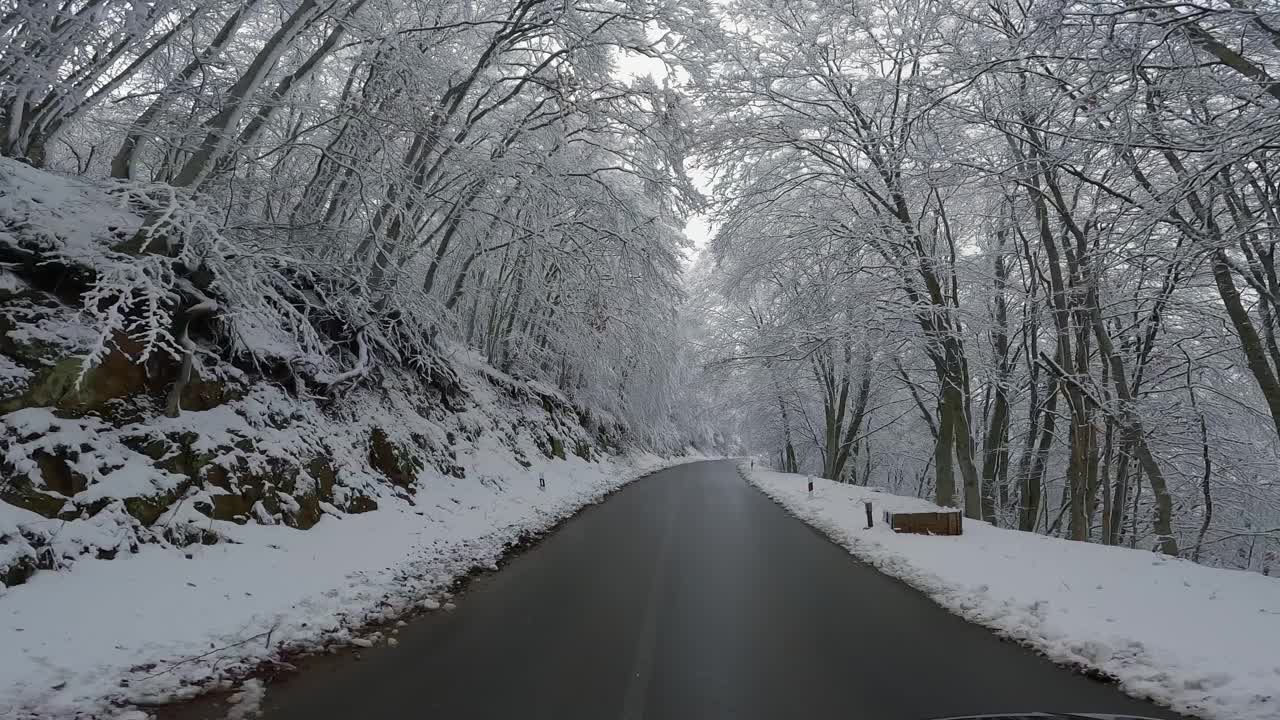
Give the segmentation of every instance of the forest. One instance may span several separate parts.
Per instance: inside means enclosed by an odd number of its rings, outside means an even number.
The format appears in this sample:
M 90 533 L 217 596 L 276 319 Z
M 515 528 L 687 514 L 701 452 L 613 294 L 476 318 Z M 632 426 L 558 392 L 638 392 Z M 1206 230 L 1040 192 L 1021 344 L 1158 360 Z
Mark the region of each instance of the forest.
M 111 246 L 35 246 L 0 229 L 0 262 L 25 278 L 70 286 L 95 332 L 84 353 L 85 372 L 128 338 L 139 362 L 162 356 L 176 365 L 163 412 L 181 415 L 183 389 L 205 357 L 217 356 L 300 395 L 335 395 L 376 382 L 390 367 L 434 379 L 451 373 L 442 347 L 466 346 L 502 372 L 555 387 L 580 409 L 620 420 L 633 442 L 657 450 L 692 444 L 758 456 L 776 468 L 928 498 L 995 525 L 1268 573 L 1280 566 L 1280 286 L 1275 253 L 1280 234 L 1280 78 L 1280 5 L 1252 0 L 1128 3 L 1105 0 L 439 0 L 10 0 L 0 3 L 0 157 L 94 185 L 143 222 L 115 232 Z M 714 236 L 699 248 L 683 232 L 691 217 L 710 221 Z
M 1280 406 L 1276 256 L 1276 119 L 1280 86 L 1270 73 L 1280 50 L 1274 3 L 934 2 L 738 2 L 725 8 L 714 47 L 689 66 L 701 115 L 699 158 L 712 168 L 719 229 L 694 283 L 701 289 L 710 368 L 733 394 L 747 444 L 764 449 L 777 467 L 926 497 L 994 524 L 1084 541 L 1144 548 L 1226 566 L 1274 573 L 1280 556 L 1280 487 L 1275 483 Z

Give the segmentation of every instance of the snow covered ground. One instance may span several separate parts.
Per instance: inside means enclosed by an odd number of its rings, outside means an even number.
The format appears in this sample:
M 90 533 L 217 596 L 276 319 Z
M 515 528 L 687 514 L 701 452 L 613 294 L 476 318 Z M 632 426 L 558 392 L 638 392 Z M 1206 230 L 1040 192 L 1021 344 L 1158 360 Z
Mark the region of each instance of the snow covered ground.
M 40 572 L 25 584 L 0 591 L 0 718 L 69 717 L 78 714 L 136 716 L 127 705 L 182 697 L 232 678 L 288 652 L 351 643 L 359 626 L 404 614 L 416 607 L 435 610 L 445 600 L 450 581 L 476 567 L 493 567 L 508 546 L 526 533 L 538 533 L 646 472 L 672 463 L 649 454 L 595 463 L 572 456 L 564 461 L 538 459 L 526 469 L 505 453 L 496 450 L 458 457 L 468 471 L 468 479 L 440 476 L 423 483 L 413 505 L 389 502 L 376 511 L 339 518 L 327 516 L 306 532 L 279 525 L 229 525 L 230 542 L 177 549 L 156 545 L 144 546 L 139 553 L 111 560 L 81 559 L 71 572 Z
M 1115 677 L 1126 692 L 1165 704 L 1181 712 L 1215 720 L 1275 720 L 1280 717 L 1280 579 L 1239 571 L 1215 569 L 1143 551 L 1054 539 L 965 519 L 962 537 L 937 537 L 895 534 L 882 523 L 882 511 L 908 512 L 935 511 L 939 508 L 925 501 L 817 479 L 811 496 L 804 476 L 745 469 L 749 480 L 789 511 L 829 535 L 857 557 L 923 591 L 948 610 L 1030 646 L 1057 662 L 1088 667 Z M 865 530 L 864 499 L 874 502 L 875 527 Z

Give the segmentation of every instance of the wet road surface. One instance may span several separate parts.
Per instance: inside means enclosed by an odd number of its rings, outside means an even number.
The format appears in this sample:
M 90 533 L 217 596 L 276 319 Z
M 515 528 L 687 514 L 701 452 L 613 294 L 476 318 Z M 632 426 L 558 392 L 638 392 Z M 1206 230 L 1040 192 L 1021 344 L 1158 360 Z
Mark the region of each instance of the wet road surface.
M 532 549 L 511 559 L 499 572 L 475 580 L 457 600 L 457 610 L 432 614 L 401 629 L 398 646 L 363 651 L 361 658 L 322 663 L 268 688 L 263 708 L 267 720 L 492 718 L 576 720 L 819 719 L 913 720 L 967 714 L 1036 710 L 1131 714 L 1163 718 L 1178 717 L 1050 663 L 940 609 L 922 595 L 860 563 L 744 482 L 730 462 L 706 462 L 675 467 L 639 481 L 572 519 Z

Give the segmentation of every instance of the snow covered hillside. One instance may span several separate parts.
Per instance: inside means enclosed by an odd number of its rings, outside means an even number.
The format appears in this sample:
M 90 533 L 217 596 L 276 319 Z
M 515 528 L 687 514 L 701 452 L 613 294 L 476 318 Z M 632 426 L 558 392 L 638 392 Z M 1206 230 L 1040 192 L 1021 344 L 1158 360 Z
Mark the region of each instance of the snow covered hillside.
M 184 238 L 209 240 L 207 257 L 133 253 L 119 244 L 137 234 L 152 194 L 130 187 L 64 177 L 0 160 L 0 717 L 96 715 L 195 692 L 300 651 L 369 640 L 352 634 L 417 608 L 439 608 L 459 575 L 493 565 L 503 552 L 665 460 L 645 451 L 675 447 L 644 440 L 626 420 L 553 386 L 514 360 L 501 372 L 474 350 L 439 331 L 426 312 L 414 316 L 376 303 L 361 305 L 364 318 L 322 307 L 330 278 L 308 263 L 226 242 L 219 228 L 186 226 Z M 265 283 L 246 293 L 245 277 Z
M 893 533 L 882 521 L 882 512 L 928 512 L 940 509 L 926 501 L 883 493 L 860 486 L 815 479 L 813 494 L 808 493 L 806 476 L 742 468 L 749 480 L 789 511 L 819 529 L 861 559 L 923 591 L 952 612 L 1038 650 L 1055 661 L 1098 671 L 1116 679 L 1126 692 L 1172 706 L 1177 711 L 1216 720 L 1273 720 L 1280 716 L 1280 580 L 1249 572 L 1215 569 L 1145 551 L 1073 542 L 993 526 L 966 518 L 962 536 L 947 538 Z M 873 502 L 875 526 L 866 530 L 864 500 Z

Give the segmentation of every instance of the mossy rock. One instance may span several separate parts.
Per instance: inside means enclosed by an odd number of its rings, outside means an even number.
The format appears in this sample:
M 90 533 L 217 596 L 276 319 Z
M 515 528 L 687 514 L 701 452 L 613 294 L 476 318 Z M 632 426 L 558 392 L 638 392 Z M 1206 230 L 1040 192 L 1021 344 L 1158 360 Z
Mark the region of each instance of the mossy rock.
M 217 453 L 196 451 L 194 447 L 200 437 L 196 433 L 188 431 L 180 433 L 169 433 L 162 437 L 154 437 L 149 435 L 125 437 L 122 442 L 131 449 L 145 455 L 153 461 L 155 466 L 176 474 L 183 475 L 193 479 L 199 479 L 217 456 Z
M 250 499 L 238 494 L 219 494 L 211 496 L 212 508 L 208 511 L 211 518 L 218 520 L 236 522 L 240 524 L 246 524 L 251 517 L 251 511 L 256 499 Z
M 378 505 L 376 500 L 363 495 L 357 495 L 350 500 L 343 509 L 347 513 L 358 514 L 378 510 Z
M 0 402 L 0 413 L 6 413 L 29 407 L 59 407 L 64 400 L 75 397 L 77 393 L 76 383 L 81 365 L 80 358 L 67 358 L 60 361 L 52 367 L 41 372 L 31 381 L 23 394 Z
M 0 352 L 22 366 L 35 370 L 41 369 L 49 365 L 65 352 L 61 345 L 30 339 L 20 342 L 9 333 L 19 325 L 14 317 L 20 317 L 23 325 L 36 325 L 69 312 L 54 299 L 29 288 L 4 297 L 4 291 L 0 289 L 0 303 L 4 304 L 0 311 Z
M 56 518 L 66 503 L 66 499 L 33 487 L 27 478 L 21 476 L 15 477 L 11 476 L 4 482 L 0 482 L 0 500 L 11 505 L 33 512 L 46 518 Z
M 204 471 L 202 477 L 203 481 L 207 484 L 228 491 L 232 491 L 231 473 L 226 467 L 216 464 L 210 464 Z
M 99 365 L 88 370 L 81 381 L 83 362 L 81 357 L 62 358 L 51 367 L 40 370 L 23 395 L 0 403 L 0 414 L 28 407 L 51 407 L 79 413 L 102 410 L 112 401 L 130 398 L 148 392 L 147 369 L 133 358 L 143 350 L 141 345 L 124 335 L 117 335 L 116 344 Z
M 559 437 L 553 434 L 548 434 L 549 446 L 548 458 L 554 457 L 562 460 L 566 459 L 565 449 L 562 441 Z
M 275 458 L 269 459 L 267 469 L 262 472 L 252 471 L 244 458 L 237 458 L 233 467 L 229 468 L 223 465 L 210 462 L 200 471 L 201 478 L 208 485 L 226 491 L 212 496 L 212 508 L 196 508 L 218 520 L 242 522 L 252 518 L 252 506 L 261 500 L 266 508 L 273 516 L 282 512 L 277 493 L 293 494 L 301 468 L 287 461 Z
M 316 483 L 316 492 L 320 500 L 331 502 L 333 497 L 333 489 L 337 482 L 337 474 L 328 458 L 322 456 L 313 459 L 305 465 L 307 473 Z
M 122 502 L 127 513 L 144 525 L 149 527 L 157 521 L 172 504 L 176 500 L 178 493 L 172 492 L 151 496 L 139 496 L 124 498 Z
M 285 511 L 284 516 L 285 525 L 306 531 L 318 523 L 323 514 L 321 502 L 333 502 L 333 489 L 337 482 L 337 474 L 328 458 L 321 456 L 308 461 L 304 466 L 306 473 L 313 480 L 313 486 L 304 492 L 295 492 L 292 496 L 299 508 L 295 511 Z
M 147 528 L 151 526 L 182 497 L 186 495 L 191 488 L 195 487 L 196 482 L 189 478 L 185 478 L 176 485 L 168 490 L 150 495 L 141 495 L 123 498 L 120 500 L 126 512 Z M 91 509 L 90 515 L 96 514 L 101 508 Z M 113 500 L 104 499 L 108 505 Z
M 22 556 L 6 567 L 0 567 L 0 585 L 7 587 L 14 587 L 25 583 L 38 569 L 36 561 L 30 556 Z
M 411 454 L 393 443 L 381 428 L 375 428 L 371 433 L 370 437 L 368 461 L 370 465 L 388 478 L 393 484 L 412 491 L 418 472 L 422 469 L 416 458 Z
M 263 489 L 265 495 L 270 489 L 291 494 L 299 490 L 299 480 L 303 473 L 303 468 L 297 464 L 286 459 L 274 457 L 267 457 L 266 462 L 267 467 L 264 473 L 251 473 L 241 480 L 241 485 L 253 484 Z
M 210 496 L 212 505 L 197 506 L 197 510 L 215 519 L 243 523 L 253 518 L 252 507 L 260 500 L 271 515 L 280 515 L 286 525 L 300 529 L 308 529 L 316 524 L 322 516 L 321 502 L 332 502 L 334 489 L 338 479 L 337 473 L 328 459 L 322 456 L 315 458 L 300 466 L 288 460 L 269 457 L 266 470 L 252 471 L 244 459 L 238 457 L 231 468 L 210 462 L 201 473 L 204 483 L 226 492 Z M 281 494 L 290 496 L 299 505 L 296 511 L 286 508 L 290 503 L 280 501 Z M 311 483 L 300 483 L 304 472 L 311 479 Z
M 320 499 L 315 492 L 310 492 L 294 497 L 294 501 L 298 503 L 298 510 L 294 512 L 286 512 L 284 517 L 286 525 L 302 530 L 309 529 L 318 523 L 323 514 L 320 505 Z
M 202 379 L 194 372 L 192 379 L 183 389 L 180 395 L 180 408 L 184 411 L 205 411 L 242 399 L 246 394 L 242 387 L 222 381 Z
M 4 355 L 20 366 L 33 370 L 45 369 L 63 350 L 53 345 L 35 341 L 18 343 L 9 334 L 16 326 L 9 317 L 0 314 L 0 355 Z
M 131 449 L 146 456 L 155 462 L 160 462 L 168 455 L 172 447 L 168 440 L 149 436 L 131 436 L 122 438 L 122 443 Z
M 73 461 L 78 458 L 79 453 L 73 450 L 59 447 L 51 454 L 43 450 L 37 450 L 32 454 L 39 468 L 44 488 L 69 498 L 88 488 L 88 479 L 73 468 L 68 459 Z

